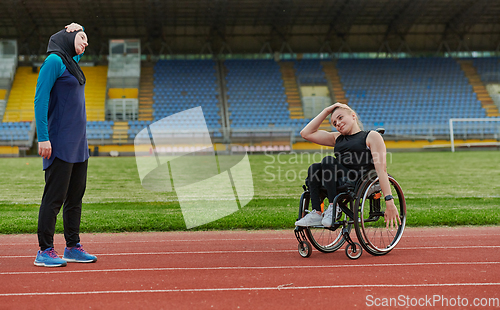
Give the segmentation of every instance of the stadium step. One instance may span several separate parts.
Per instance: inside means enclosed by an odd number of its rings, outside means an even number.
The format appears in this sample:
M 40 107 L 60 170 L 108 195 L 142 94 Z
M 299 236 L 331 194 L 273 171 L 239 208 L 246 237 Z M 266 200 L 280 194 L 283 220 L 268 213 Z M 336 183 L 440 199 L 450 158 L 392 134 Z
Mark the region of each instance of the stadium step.
M 325 72 L 325 75 L 330 83 L 331 93 L 333 96 L 333 102 L 339 102 L 347 104 L 349 103 L 342 85 L 336 66 L 336 62 L 325 61 L 321 63 L 323 67 L 323 71 Z
M 473 90 L 481 104 L 482 108 L 485 109 L 487 117 L 496 117 L 500 115 L 499 110 L 488 92 L 477 71 L 473 64 L 473 62 L 469 60 L 457 60 L 462 70 L 465 74 L 469 82 L 472 86 Z
M 154 77 L 154 67 L 148 66 L 143 66 L 141 69 L 141 73 L 139 91 L 139 111 L 138 120 L 153 120 L 153 105 L 154 101 L 153 99 Z
M 280 62 L 280 70 L 282 75 L 283 83 L 285 90 L 285 95 L 287 96 L 288 108 L 290 112 L 290 119 L 303 119 L 304 117 L 302 104 L 299 91 L 294 69 L 293 62 Z
M 93 66 L 91 67 L 82 67 L 82 71 L 84 72 L 87 81 L 85 87 L 85 98 L 87 117 L 88 121 L 105 121 L 105 109 L 107 85 L 107 78 L 108 66 Z
M 128 139 L 128 132 L 129 126 L 127 121 L 115 121 L 113 127 L 113 133 L 112 137 L 113 143 L 126 143 Z
M 31 66 L 29 67 L 18 67 L 12 85 L 3 118 L 3 122 L 9 122 L 32 121 L 34 117 L 34 107 L 33 102 L 35 94 L 38 73 L 34 73 Z

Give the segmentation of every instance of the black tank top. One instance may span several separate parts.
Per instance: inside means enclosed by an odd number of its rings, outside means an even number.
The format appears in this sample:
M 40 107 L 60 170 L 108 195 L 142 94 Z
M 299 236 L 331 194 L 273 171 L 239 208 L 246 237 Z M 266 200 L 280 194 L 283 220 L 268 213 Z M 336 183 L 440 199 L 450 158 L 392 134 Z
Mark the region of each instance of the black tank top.
M 370 150 L 366 144 L 366 139 L 370 131 L 361 131 L 352 135 L 341 135 L 337 137 L 334 149 L 334 152 L 337 159 L 341 164 L 350 170 L 367 172 L 374 169 L 373 158 Z

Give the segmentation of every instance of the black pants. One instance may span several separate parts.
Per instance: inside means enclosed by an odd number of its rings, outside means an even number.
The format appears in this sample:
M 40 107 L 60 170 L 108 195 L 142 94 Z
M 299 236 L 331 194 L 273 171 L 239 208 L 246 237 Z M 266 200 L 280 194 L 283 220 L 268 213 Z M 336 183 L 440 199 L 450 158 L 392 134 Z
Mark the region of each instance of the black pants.
M 312 209 L 322 212 L 321 211 L 320 189 L 323 184 L 326 187 L 328 200 L 331 204 L 337 194 L 337 187 L 343 179 L 357 178 L 357 172 L 353 170 L 350 170 L 344 166 L 334 157 L 330 156 L 326 156 L 321 163 L 315 163 L 310 166 L 308 170 L 308 180 L 311 199 Z
M 38 234 L 39 246 L 42 251 L 53 246 L 53 240 L 57 216 L 64 203 L 63 213 L 64 235 L 67 247 L 72 247 L 77 245 L 80 241 L 79 233 L 82 207 L 82 200 L 86 187 L 87 172 L 88 160 L 81 163 L 69 163 L 55 158 L 52 164 L 45 171 L 45 187 L 39 212 L 38 227 Z

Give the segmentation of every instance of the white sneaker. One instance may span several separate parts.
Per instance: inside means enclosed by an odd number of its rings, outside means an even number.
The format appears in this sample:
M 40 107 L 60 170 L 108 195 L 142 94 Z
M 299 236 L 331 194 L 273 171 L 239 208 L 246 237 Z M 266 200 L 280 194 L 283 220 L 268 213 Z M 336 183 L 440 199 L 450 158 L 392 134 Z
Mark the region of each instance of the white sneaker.
M 310 212 L 308 214 L 301 219 L 295 222 L 295 225 L 304 227 L 311 226 L 320 226 L 322 221 L 322 215 L 316 212 L 315 210 L 311 211 L 306 210 L 306 212 Z
M 337 204 L 336 208 L 329 206 L 325 212 L 324 211 L 322 222 L 321 222 L 323 226 L 327 227 L 331 227 L 332 225 L 332 214 L 334 209 L 335 211 L 335 219 L 338 220 L 341 218 L 342 212 L 342 211 L 338 204 Z

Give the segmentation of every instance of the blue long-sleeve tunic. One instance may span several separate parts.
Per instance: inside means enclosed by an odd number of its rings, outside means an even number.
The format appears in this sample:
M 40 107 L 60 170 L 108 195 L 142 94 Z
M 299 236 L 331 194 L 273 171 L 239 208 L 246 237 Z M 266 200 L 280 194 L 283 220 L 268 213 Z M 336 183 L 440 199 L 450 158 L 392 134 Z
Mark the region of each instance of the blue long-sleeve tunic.
M 85 85 L 80 85 L 77 79 L 69 72 L 59 56 L 55 54 L 50 54 L 46 59 L 41 67 L 37 82 L 34 105 L 38 142 L 50 141 L 52 148 L 52 156 L 48 159 L 43 158 L 43 170 L 47 169 L 56 157 L 64 161 L 71 163 L 83 162 L 89 158 L 89 154 L 86 133 L 86 121 L 85 98 L 84 91 Z M 76 62 L 79 62 L 81 55 L 78 55 L 73 58 Z

